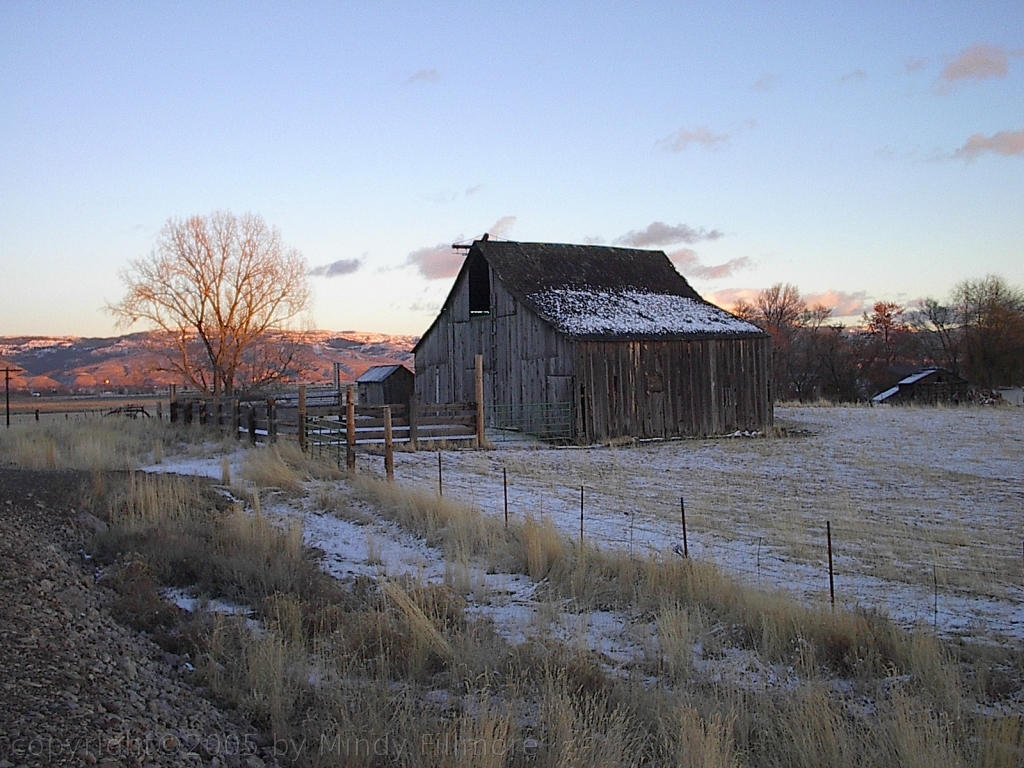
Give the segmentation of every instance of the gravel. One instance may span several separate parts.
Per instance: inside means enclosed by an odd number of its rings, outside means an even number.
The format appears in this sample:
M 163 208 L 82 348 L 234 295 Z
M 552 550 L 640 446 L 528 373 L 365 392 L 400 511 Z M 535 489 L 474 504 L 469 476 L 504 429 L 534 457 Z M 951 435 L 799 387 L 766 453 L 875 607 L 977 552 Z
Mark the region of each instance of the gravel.
M 23 766 L 278 766 L 273 741 L 235 712 L 219 708 L 200 685 L 187 659 L 164 651 L 143 634 L 116 621 L 110 613 L 114 593 L 97 580 L 97 571 L 82 548 L 103 523 L 81 508 L 92 477 L 86 473 L 0 469 L 0 768 Z

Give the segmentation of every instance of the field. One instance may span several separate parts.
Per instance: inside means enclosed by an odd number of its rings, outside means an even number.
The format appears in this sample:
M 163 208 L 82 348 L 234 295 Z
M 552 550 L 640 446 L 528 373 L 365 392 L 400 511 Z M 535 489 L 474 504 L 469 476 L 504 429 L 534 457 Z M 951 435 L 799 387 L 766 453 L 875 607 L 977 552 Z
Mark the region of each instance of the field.
M 829 765 L 1014 766 L 1024 761 L 1024 662 L 1021 605 L 1022 560 L 1021 411 L 1012 409 L 779 408 L 777 436 L 662 442 L 582 449 L 503 444 L 499 449 L 396 454 L 396 483 L 383 482 L 382 457 L 360 454 L 357 477 L 302 456 L 293 444 L 254 448 L 153 424 L 71 434 L 29 424 L 0 437 L 0 460 L 28 466 L 145 469 L 120 491 L 115 478 L 100 483 L 110 530 L 96 541 L 98 558 L 145 571 L 170 589 L 161 594 L 189 611 L 214 615 L 210 630 L 195 639 L 200 681 L 268 730 L 275 751 L 300 765 Z M 210 477 L 220 502 L 209 512 L 194 485 L 176 474 Z M 837 606 L 830 607 L 825 522 L 831 523 Z M 683 559 L 680 496 L 685 502 L 689 558 Z M 508 478 L 509 522 L 505 523 L 504 478 Z
M 548 516 L 568 536 L 579 536 L 580 486 L 584 489 L 584 536 L 597 545 L 668 557 L 682 540 L 680 498 L 684 499 L 690 555 L 715 562 L 749 582 L 788 589 L 809 602 L 829 599 L 827 523 L 832 525 L 836 601 L 847 606 L 861 605 L 884 611 L 908 626 L 923 621 L 945 634 L 1001 636 L 1024 640 L 1024 413 L 1021 409 L 825 408 L 777 408 L 777 424 L 788 437 L 657 442 L 610 449 L 527 449 L 443 454 L 442 481 L 444 495 L 475 505 L 491 516 L 504 516 L 503 469 L 507 477 L 510 515 Z M 402 483 L 437 488 L 437 455 L 399 453 L 395 473 Z
M 51 396 L 33 397 L 19 393 L 10 395 L 10 421 L 11 425 L 26 424 L 36 421 L 77 421 L 102 417 L 115 409 L 131 405 L 143 406 L 150 417 L 156 417 L 158 404 L 164 414 L 168 413 L 168 395 L 139 394 L 133 395 L 103 395 Z M 0 414 L 0 418 L 6 419 L 6 414 Z M 4 409 L 4 404 L 0 402 L 0 409 Z

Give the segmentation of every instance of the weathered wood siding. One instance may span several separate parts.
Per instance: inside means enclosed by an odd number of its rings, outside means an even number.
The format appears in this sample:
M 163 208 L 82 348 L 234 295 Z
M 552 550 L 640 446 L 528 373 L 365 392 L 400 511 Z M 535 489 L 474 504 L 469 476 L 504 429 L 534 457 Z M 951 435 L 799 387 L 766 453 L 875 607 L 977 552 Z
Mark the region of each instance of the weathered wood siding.
M 740 430 L 762 430 L 774 423 L 770 388 L 770 341 L 768 337 L 657 341 L 574 341 L 557 331 L 517 300 L 491 273 L 489 312 L 470 313 L 469 270 L 463 269 L 440 315 L 415 350 L 415 392 L 422 403 L 472 402 L 475 398 L 475 356 L 483 354 L 485 403 L 508 405 L 573 402 L 576 437 L 582 442 L 596 442 L 619 436 L 656 437 L 715 435 Z
M 361 405 L 372 406 L 379 406 L 393 404 L 407 404 L 413 392 L 414 384 L 413 374 L 404 368 L 399 368 L 382 381 L 362 382 L 357 382 L 358 400 Z
M 469 402 L 475 400 L 475 355 L 484 355 L 484 389 L 486 404 L 523 404 L 573 401 L 573 348 L 571 342 L 523 305 L 492 276 L 490 283 L 490 312 L 470 314 L 468 270 L 464 270 L 437 320 L 417 347 L 415 358 L 417 397 L 424 403 Z
M 695 436 L 719 434 L 740 430 L 762 430 L 774 423 L 769 388 L 770 342 L 767 338 L 717 339 L 685 341 L 577 342 L 575 358 L 578 387 L 577 420 L 579 437 L 590 443 L 620 436 L 648 437 Z

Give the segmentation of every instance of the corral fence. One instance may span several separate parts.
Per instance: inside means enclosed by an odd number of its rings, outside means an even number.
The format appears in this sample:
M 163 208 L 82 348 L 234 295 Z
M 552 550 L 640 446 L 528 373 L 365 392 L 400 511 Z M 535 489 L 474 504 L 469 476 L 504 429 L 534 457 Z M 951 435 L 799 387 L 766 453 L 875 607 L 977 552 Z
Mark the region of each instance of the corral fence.
M 290 439 L 318 455 L 348 444 L 350 419 L 356 445 L 363 447 L 384 444 L 387 439 L 417 447 L 420 443 L 467 442 L 478 439 L 478 407 L 474 404 L 421 405 L 415 402 L 382 406 L 358 405 L 353 386 L 339 394 L 337 390 L 309 390 L 301 386 L 297 393 L 259 399 L 187 397 L 171 401 L 171 421 L 184 424 L 198 424 L 256 442 Z
M 574 437 L 574 410 L 572 402 L 558 403 L 498 404 L 485 405 L 485 423 L 489 430 L 492 440 L 501 441 L 513 440 L 519 435 L 529 435 L 551 442 L 571 442 Z
M 394 444 L 405 444 L 414 450 L 418 448 L 464 444 L 479 446 L 486 444 L 481 405 L 477 403 L 459 404 L 423 405 L 413 400 L 405 404 L 374 406 L 358 406 L 355 386 L 350 384 L 344 392 L 332 389 L 310 390 L 301 385 L 296 394 L 257 400 L 244 400 L 240 398 L 172 398 L 170 410 L 171 422 L 187 424 L 200 424 L 251 442 L 273 442 L 281 438 L 295 440 L 302 450 L 320 458 L 333 457 L 340 467 L 343 454 L 347 468 L 354 471 L 356 450 L 383 450 L 388 478 L 394 477 Z

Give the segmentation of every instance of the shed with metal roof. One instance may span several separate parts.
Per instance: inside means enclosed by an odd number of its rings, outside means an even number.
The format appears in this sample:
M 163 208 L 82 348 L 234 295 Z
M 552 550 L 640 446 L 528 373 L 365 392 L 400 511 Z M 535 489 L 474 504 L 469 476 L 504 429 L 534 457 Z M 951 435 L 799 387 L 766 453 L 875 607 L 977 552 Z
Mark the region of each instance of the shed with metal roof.
M 872 397 L 872 404 L 896 405 L 909 403 L 934 405 L 940 403 L 950 403 L 954 404 L 966 401 L 968 396 L 968 382 L 953 372 L 942 368 L 927 368 L 906 376 L 894 386 Z
M 375 406 L 394 404 L 407 404 L 414 393 L 414 373 L 403 365 L 374 365 L 356 380 L 358 402 L 362 405 Z

